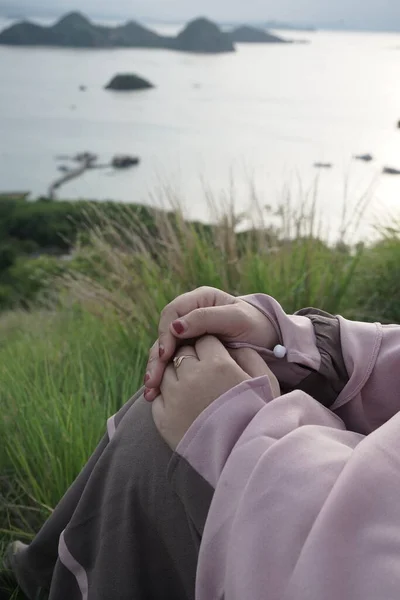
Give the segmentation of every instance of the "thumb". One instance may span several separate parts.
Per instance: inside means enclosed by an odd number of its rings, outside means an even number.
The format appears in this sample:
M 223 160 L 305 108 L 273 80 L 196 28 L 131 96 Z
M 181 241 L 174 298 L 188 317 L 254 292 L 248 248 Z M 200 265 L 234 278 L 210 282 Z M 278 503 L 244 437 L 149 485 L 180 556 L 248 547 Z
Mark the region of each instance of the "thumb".
M 239 349 L 228 349 L 228 351 L 231 356 L 243 370 L 246 373 L 252 378 L 255 378 L 264 376 L 268 376 L 270 383 L 273 396 L 275 398 L 281 395 L 280 387 L 276 377 L 261 356 L 255 350 L 248 348 L 241 348 Z
M 197 338 L 208 334 L 228 338 L 238 337 L 245 327 L 244 319 L 241 312 L 237 308 L 237 304 L 225 306 L 219 306 L 200 308 L 194 310 L 183 318 L 174 321 L 170 326 L 170 330 L 173 335 L 181 339 L 186 339 Z

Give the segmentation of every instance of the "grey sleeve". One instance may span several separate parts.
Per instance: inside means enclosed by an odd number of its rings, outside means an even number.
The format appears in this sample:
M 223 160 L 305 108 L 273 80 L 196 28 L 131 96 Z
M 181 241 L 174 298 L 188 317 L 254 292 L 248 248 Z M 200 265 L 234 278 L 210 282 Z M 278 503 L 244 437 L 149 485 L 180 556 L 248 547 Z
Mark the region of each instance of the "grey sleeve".
M 306 317 L 311 321 L 313 326 L 316 340 L 316 344 L 321 357 L 321 363 L 319 371 L 311 371 L 309 375 L 303 379 L 297 388 L 307 393 L 329 409 L 332 406 L 341 392 L 349 381 L 349 377 L 345 365 L 342 352 L 340 328 L 340 324 L 338 318 L 330 314 L 315 308 L 308 308 L 300 310 L 295 314 Z

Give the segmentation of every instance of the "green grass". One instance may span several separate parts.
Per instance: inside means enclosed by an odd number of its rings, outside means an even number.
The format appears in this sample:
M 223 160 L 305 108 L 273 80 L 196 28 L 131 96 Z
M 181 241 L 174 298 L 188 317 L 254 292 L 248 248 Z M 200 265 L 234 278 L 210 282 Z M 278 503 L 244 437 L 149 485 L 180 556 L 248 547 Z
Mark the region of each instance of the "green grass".
M 15 537 L 26 542 L 41 525 L 80 470 L 103 434 L 107 417 L 116 412 L 141 384 L 146 348 L 140 335 L 132 335 L 115 319 L 111 322 L 74 309 L 65 309 L 58 313 L 15 314 L 4 317 L 0 326 L 0 391 L 1 407 L 0 430 L 0 539 L 5 543 Z
M 8 468 L 21 475 L 17 480 L 20 487 L 33 499 L 35 504 L 47 511 L 47 507 L 53 507 L 65 489 L 66 482 L 72 482 L 103 431 L 106 418 L 118 410 L 131 393 L 139 386 L 145 354 L 145 347 L 141 335 L 133 336 L 117 321 L 100 321 L 86 312 L 65 309 L 62 313 L 27 315 L 13 315 L 19 320 L 10 337 L 6 332 L 0 347 L 0 394 L 3 417 L 0 421 L 1 438 L 7 442 L 2 447 L 2 472 Z
M 159 313 L 166 304 L 179 294 L 202 285 L 214 286 L 235 294 L 262 292 L 275 296 L 289 313 L 305 306 L 314 306 L 349 317 L 390 321 L 400 320 L 400 241 L 397 231 L 387 231 L 378 245 L 353 248 L 347 246 L 345 236 L 333 247 L 319 240 L 319 227 L 312 208 L 293 215 L 285 211 L 256 220 L 259 226 L 237 236 L 237 220 L 229 210 L 219 217 L 214 227 L 206 228 L 187 223 L 179 215 L 171 220 L 156 214 L 158 239 L 137 220 L 130 218 L 124 223 L 97 219 L 89 244 L 77 249 L 64 277 L 53 284 L 59 292 L 55 305 L 32 308 L 30 312 L 14 311 L 0 317 L 0 518 L 0 545 L 14 538 L 29 540 L 48 516 L 84 464 L 103 434 L 107 417 L 115 412 L 141 385 L 149 347 L 156 337 Z

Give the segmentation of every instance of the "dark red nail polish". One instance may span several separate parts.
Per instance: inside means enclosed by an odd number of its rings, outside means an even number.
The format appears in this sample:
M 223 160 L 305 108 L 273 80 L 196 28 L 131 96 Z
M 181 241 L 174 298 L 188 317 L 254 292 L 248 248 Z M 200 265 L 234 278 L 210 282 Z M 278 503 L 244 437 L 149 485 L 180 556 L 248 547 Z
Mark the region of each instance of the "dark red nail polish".
M 163 346 L 159 346 L 159 357 L 162 358 L 165 353 L 165 348 Z
M 185 328 L 181 321 L 175 321 L 172 326 L 177 334 L 180 335 L 184 333 L 185 329 Z

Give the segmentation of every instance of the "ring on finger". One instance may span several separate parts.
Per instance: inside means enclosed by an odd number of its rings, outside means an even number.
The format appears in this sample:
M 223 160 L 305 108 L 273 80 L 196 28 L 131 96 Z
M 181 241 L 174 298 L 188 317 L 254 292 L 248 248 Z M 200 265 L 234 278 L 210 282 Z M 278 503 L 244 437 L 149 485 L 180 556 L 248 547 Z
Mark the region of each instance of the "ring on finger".
M 183 355 L 181 356 L 175 357 L 173 360 L 173 364 L 176 370 L 179 368 L 184 360 L 189 358 L 196 359 L 196 356 L 192 355 Z

